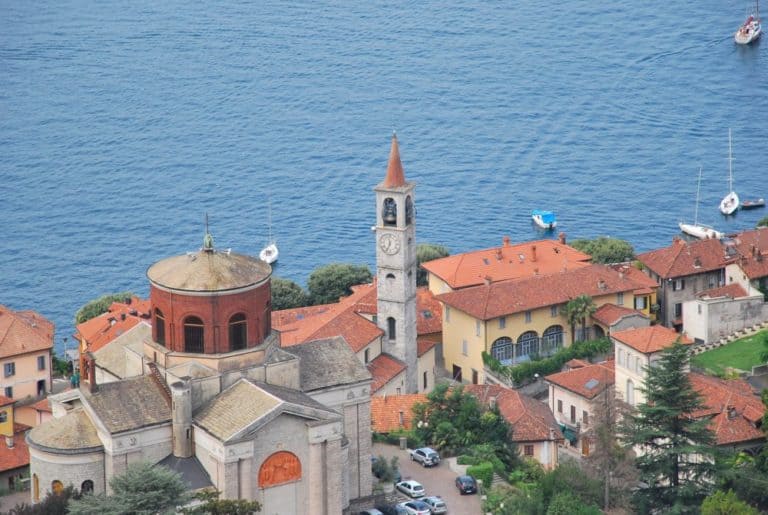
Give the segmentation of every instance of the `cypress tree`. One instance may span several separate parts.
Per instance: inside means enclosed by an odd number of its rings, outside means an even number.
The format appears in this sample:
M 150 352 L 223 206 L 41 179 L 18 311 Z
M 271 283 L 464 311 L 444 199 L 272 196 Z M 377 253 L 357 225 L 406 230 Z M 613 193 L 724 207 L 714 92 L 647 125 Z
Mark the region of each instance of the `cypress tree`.
M 694 419 L 692 415 L 705 407 L 701 398 L 691 385 L 688 375 L 689 349 L 678 341 L 661 353 L 660 359 L 647 370 L 645 383 L 640 389 L 645 395 L 646 401 L 636 407 L 635 411 L 624 419 L 621 430 L 623 442 L 637 452 L 636 465 L 640 473 L 641 486 L 636 493 L 635 501 L 640 511 L 684 513 L 698 510 L 702 500 L 711 489 L 715 471 L 714 458 L 714 435 L 708 428 L 709 418 Z

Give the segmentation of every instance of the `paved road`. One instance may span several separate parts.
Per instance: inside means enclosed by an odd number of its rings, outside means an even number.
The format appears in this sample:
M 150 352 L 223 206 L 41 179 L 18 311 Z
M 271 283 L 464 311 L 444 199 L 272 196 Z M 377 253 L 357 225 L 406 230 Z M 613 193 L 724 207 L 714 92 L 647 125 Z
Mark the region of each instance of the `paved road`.
M 423 485 L 428 496 L 437 495 L 443 498 L 447 505 L 449 514 L 456 515 L 482 515 L 480 497 L 476 495 L 460 495 L 454 484 L 457 474 L 450 469 L 447 462 L 443 461 L 437 467 L 424 468 L 419 464 L 410 460 L 408 452 L 400 449 L 396 446 L 374 443 L 372 452 L 374 456 L 383 455 L 389 459 L 392 456 L 398 456 L 400 469 L 403 479 L 414 479 Z M 408 500 L 407 496 L 400 494 L 402 501 Z

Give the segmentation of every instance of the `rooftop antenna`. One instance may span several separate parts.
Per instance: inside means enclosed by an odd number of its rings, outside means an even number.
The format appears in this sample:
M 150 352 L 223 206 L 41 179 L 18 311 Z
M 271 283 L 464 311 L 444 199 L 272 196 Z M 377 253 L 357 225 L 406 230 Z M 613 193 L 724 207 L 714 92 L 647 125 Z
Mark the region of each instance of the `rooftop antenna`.
M 214 242 L 213 237 L 210 232 L 209 229 L 208 217 L 208 213 L 206 211 L 205 216 L 205 232 L 203 240 L 203 251 L 208 252 L 214 252 Z

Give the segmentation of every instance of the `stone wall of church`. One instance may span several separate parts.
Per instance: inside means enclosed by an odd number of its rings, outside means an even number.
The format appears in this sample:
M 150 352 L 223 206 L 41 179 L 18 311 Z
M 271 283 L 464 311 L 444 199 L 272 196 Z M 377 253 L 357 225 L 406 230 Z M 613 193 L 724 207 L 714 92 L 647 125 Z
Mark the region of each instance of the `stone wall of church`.
M 94 493 L 103 493 L 106 487 L 105 482 L 105 463 L 103 451 L 81 454 L 57 454 L 41 451 L 30 446 L 30 478 L 37 477 L 38 489 L 38 498 L 35 500 L 34 478 L 30 494 L 32 502 L 37 502 L 41 500 L 50 492 L 54 481 L 59 481 L 65 486 L 72 485 L 80 490 L 84 481 L 89 480 L 93 482 L 94 488 Z

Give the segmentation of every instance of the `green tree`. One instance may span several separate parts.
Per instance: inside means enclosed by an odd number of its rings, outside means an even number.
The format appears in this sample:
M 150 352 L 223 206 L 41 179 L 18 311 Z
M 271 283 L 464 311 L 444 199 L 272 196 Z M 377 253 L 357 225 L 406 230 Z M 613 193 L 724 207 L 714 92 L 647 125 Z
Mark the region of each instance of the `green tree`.
M 64 515 L 68 513 L 68 503 L 72 500 L 80 499 L 81 493 L 71 485 L 64 488 L 62 492 L 57 494 L 50 491 L 38 504 L 31 505 L 24 503 L 18 504 L 7 513 L 10 515 Z
M 422 264 L 433 260 L 449 256 L 449 252 L 447 248 L 441 245 L 425 243 L 417 244 L 416 250 L 417 262 L 417 286 L 426 286 L 428 283 L 428 275 L 426 270 L 421 267 Z
M 740 500 L 732 490 L 727 491 L 729 492 L 718 491 L 706 498 L 701 505 L 701 515 L 759 515 L 759 511 Z
M 602 515 L 601 510 L 593 504 L 586 504 L 570 492 L 564 491 L 554 496 L 547 509 L 546 515 Z
M 165 467 L 151 464 L 147 462 L 139 462 L 128 466 L 124 473 L 111 478 L 109 482 L 113 492 L 111 496 L 101 495 L 85 495 L 80 499 L 70 503 L 69 510 L 70 515 L 126 515 L 146 513 L 175 513 L 175 507 L 186 503 L 189 497 L 186 493 L 187 487 L 179 474 Z
M 582 294 L 571 300 L 566 305 L 565 310 L 565 314 L 571 328 L 572 339 L 572 343 L 576 343 L 576 336 L 575 327 L 578 322 L 581 326 L 581 340 L 586 339 L 586 322 L 587 318 L 593 315 L 597 309 L 591 297 L 585 294 Z
M 616 263 L 629 261 L 634 258 L 634 250 L 631 244 L 624 240 L 606 237 L 599 237 L 593 240 L 585 239 L 577 239 L 572 241 L 569 245 L 578 250 L 590 255 L 593 263 Z
M 314 270 L 309 277 L 307 285 L 311 304 L 314 305 L 338 302 L 341 297 L 351 294 L 351 286 L 372 282 L 372 275 L 367 266 L 358 265 L 334 263 L 329 265 L 322 266 Z
M 645 383 L 639 388 L 647 400 L 636 407 L 636 411 L 624 417 L 621 429 L 622 441 L 629 447 L 638 449 L 639 455 L 635 462 L 644 486 L 637 490 L 635 501 L 640 510 L 665 511 L 673 509 L 682 513 L 698 507 L 710 488 L 715 473 L 714 456 L 714 435 L 708 428 L 709 418 L 694 419 L 692 414 L 704 408 L 703 401 L 693 388 L 688 377 L 689 349 L 678 341 L 662 352 L 660 358 L 652 367 L 648 368 Z
M 274 277 L 271 280 L 271 302 L 273 311 L 297 308 L 309 305 L 309 296 L 299 285 L 291 280 Z
M 768 216 L 764 217 L 757 222 L 756 227 L 768 227 Z
M 132 292 L 125 291 L 127 292 L 122 292 L 103 295 L 86 303 L 76 312 L 75 319 L 75 324 L 79 324 L 96 317 L 108 311 L 108 309 L 113 302 L 124 302 L 133 296 Z
M 185 508 L 180 512 L 184 515 L 250 515 L 253 513 L 261 511 L 261 506 L 259 502 L 240 499 L 220 499 L 220 492 L 217 490 L 204 490 L 195 494 L 195 499 L 203 503 L 201 505 L 190 508 Z

